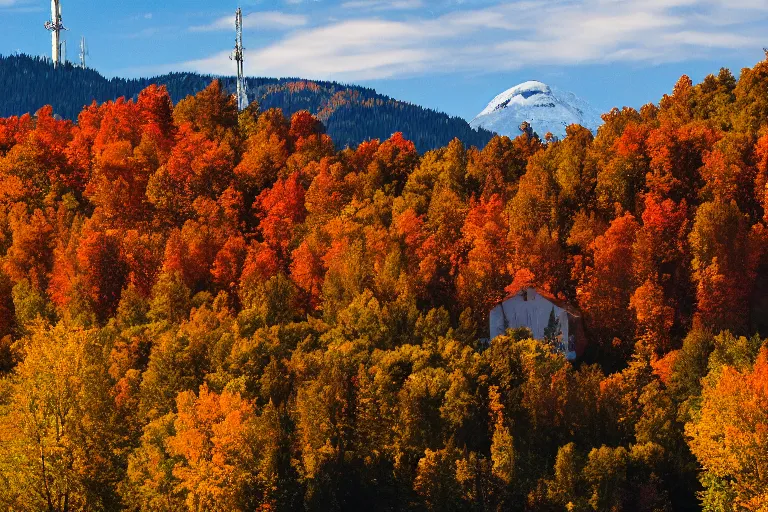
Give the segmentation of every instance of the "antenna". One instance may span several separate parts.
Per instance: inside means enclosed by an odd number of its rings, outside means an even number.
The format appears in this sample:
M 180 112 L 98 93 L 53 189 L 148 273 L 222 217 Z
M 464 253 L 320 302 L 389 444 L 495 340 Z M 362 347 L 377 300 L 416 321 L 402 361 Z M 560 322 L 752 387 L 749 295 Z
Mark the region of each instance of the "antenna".
M 82 35 L 80 45 L 80 51 L 79 55 L 80 61 L 80 65 L 82 69 L 86 69 L 86 58 L 89 54 L 86 43 L 86 39 Z
M 61 47 L 60 54 L 61 64 L 66 64 L 67 62 L 67 42 L 66 40 L 62 40 L 60 44 L 60 49 Z
M 235 26 L 236 30 L 236 42 L 235 47 L 230 59 L 235 61 L 237 65 L 237 86 L 236 97 L 238 106 L 238 110 L 243 110 L 248 106 L 248 102 L 245 77 L 244 72 L 244 52 L 242 31 L 243 25 L 242 10 L 238 7 L 236 14 Z
M 51 0 L 51 20 L 44 24 L 45 28 L 52 33 L 52 57 L 54 68 L 56 68 L 62 63 L 61 58 L 62 42 L 61 44 L 60 32 L 63 30 L 67 30 L 63 24 L 60 0 Z

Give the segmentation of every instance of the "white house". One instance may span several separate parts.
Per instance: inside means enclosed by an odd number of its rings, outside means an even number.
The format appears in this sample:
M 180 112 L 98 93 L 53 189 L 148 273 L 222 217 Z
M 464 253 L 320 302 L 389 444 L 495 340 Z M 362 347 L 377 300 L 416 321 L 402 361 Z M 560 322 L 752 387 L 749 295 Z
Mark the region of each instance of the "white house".
M 574 360 L 578 356 L 582 355 L 586 341 L 584 335 L 579 312 L 565 303 L 542 291 L 532 287 L 528 287 L 508 297 L 491 311 L 489 317 L 491 340 L 505 333 L 507 329 L 525 327 L 531 330 L 535 339 L 546 339 L 548 334 L 550 339 L 555 340 L 557 349 L 563 352 L 568 360 Z M 548 327 L 551 332 L 546 332 Z

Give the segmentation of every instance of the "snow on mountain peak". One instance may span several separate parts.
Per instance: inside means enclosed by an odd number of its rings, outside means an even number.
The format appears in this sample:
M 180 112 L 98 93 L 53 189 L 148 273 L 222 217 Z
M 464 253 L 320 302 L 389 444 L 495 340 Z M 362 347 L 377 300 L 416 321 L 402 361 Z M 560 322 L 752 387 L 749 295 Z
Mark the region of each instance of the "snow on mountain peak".
M 522 122 L 528 122 L 542 139 L 548 131 L 560 139 L 565 138 L 565 130 L 568 125 L 578 124 L 595 132 L 602 122 L 599 112 L 592 108 L 588 103 L 571 93 L 558 90 L 538 81 L 527 81 L 509 89 L 495 97 L 486 107 L 470 124 L 475 128 L 482 127 L 499 134 L 515 137 L 521 133 L 519 128 Z
M 535 81 L 528 81 L 511 88 L 495 97 L 482 112 L 478 116 L 486 115 L 498 110 L 504 109 L 511 103 L 522 105 L 534 105 L 540 100 L 552 94 L 549 86 L 541 82 Z

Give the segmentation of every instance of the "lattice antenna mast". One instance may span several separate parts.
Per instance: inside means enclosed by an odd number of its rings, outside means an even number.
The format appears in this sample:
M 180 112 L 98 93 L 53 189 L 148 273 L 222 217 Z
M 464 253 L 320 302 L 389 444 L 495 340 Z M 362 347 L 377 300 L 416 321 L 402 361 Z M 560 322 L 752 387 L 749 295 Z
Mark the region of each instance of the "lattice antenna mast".
M 238 7 L 236 14 L 235 26 L 236 30 L 236 42 L 234 50 L 230 58 L 236 62 L 237 68 L 237 86 L 236 97 L 239 110 L 243 110 L 248 106 L 248 102 L 244 69 L 243 25 L 242 10 Z
M 86 58 L 89 54 L 86 43 L 86 39 L 82 35 L 80 45 L 80 51 L 79 55 L 81 68 L 84 69 L 86 68 Z
M 62 12 L 60 0 L 51 0 L 51 20 L 45 23 L 44 27 L 52 33 L 52 60 L 55 69 L 62 63 L 62 52 L 61 31 L 67 30 L 63 23 L 62 16 Z

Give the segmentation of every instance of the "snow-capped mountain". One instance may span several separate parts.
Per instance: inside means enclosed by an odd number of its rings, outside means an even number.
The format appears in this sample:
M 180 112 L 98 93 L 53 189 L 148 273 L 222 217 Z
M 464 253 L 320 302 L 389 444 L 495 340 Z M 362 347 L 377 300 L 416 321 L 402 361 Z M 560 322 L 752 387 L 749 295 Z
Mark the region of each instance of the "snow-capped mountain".
M 559 90 L 537 81 L 528 81 L 512 88 L 498 95 L 488 105 L 470 124 L 475 128 L 481 127 L 499 134 L 515 137 L 521 134 L 519 127 L 526 120 L 543 139 L 548 131 L 560 139 L 565 137 L 566 126 L 576 123 L 595 132 L 602 123 L 600 113 L 586 102 L 572 93 Z

